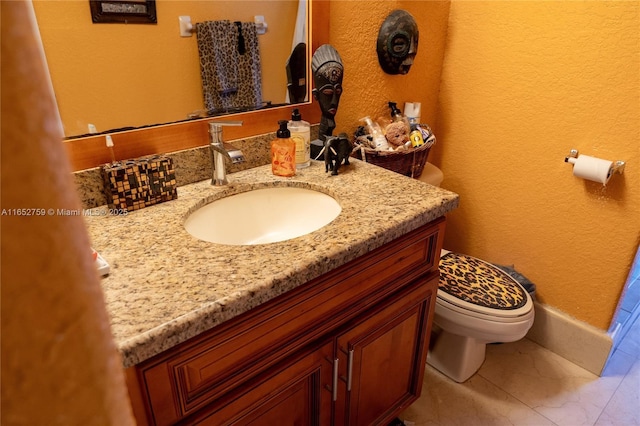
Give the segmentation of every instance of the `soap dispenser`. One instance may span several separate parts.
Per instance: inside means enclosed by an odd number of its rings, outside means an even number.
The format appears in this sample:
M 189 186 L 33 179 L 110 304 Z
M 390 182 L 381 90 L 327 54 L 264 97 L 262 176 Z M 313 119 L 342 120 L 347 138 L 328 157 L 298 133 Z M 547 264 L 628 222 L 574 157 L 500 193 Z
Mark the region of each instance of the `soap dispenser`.
M 408 118 L 404 115 L 402 113 L 397 106 L 398 105 L 394 102 L 388 101 L 388 105 L 391 111 L 391 117 L 394 123 L 395 122 L 403 122 L 407 130 L 407 133 L 409 133 L 411 129 L 411 126 Z
M 376 148 L 376 150 L 385 151 L 389 150 L 389 145 L 387 140 L 383 132 L 378 123 L 373 121 L 369 116 L 359 119 L 366 124 L 367 132 L 372 138 Z
M 276 138 L 271 143 L 271 155 L 272 171 L 274 175 L 286 177 L 290 177 L 295 175 L 296 169 L 295 159 L 296 153 L 296 145 L 294 141 L 291 137 L 291 132 L 287 129 L 288 122 L 285 120 L 279 120 L 279 128 L 276 133 Z
M 294 140 L 296 147 L 295 158 L 296 168 L 299 169 L 305 168 L 310 166 L 310 124 L 302 119 L 299 109 L 295 108 L 292 112 L 291 121 L 288 122 L 288 128 L 291 134 L 291 138 Z

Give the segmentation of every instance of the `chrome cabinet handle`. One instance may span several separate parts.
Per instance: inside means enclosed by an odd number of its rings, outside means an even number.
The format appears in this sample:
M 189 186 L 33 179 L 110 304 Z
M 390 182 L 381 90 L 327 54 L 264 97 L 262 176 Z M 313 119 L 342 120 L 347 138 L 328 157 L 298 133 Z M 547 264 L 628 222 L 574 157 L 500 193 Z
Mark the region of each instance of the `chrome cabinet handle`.
M 353 349 L 349 351 L 348 357 L 348 361 L 347 386 L 347 391 L 349 391 L 350 393 L 352 383 L 352 379 L 353 361 L 353 356 L 354 352 Z
M 333 362 L 333 381 L 332 398 L 334 402 L 337 400 L 338 380 L 338 367 L 339 359 L 335 358 Z

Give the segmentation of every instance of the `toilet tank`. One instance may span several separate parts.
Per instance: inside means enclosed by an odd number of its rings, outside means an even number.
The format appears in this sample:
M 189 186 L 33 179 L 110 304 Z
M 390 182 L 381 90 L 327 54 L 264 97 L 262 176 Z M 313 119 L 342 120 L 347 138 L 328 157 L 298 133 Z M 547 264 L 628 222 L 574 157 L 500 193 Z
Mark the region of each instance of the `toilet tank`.
M 443 174 L 441 170 L 435 166 L 428 162 L 425 165 L 422 173 L 418 180 L 430 184 L 434 186 L 439 186 L 442 182 L 443 178 Z

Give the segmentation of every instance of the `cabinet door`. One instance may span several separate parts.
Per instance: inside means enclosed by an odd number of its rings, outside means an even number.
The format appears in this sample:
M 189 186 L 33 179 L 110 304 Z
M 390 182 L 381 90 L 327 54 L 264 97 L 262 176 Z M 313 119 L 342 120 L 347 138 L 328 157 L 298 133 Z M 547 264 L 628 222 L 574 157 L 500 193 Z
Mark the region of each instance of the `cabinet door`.
M 420 394 L 427 350 L 430 317 L 432 313 L 437 281 L 432 275 L 430 281 L 415 282 L 409 291 L 381 305 L 362 320 L 337 338 L 337 356 L 339 360 L 341 381 L 336 406 L 335 425 L 359 425 L 386 424 L 411 403 L 417 399 Z
M 334 342 L 331 341 L 304 352 L 292 361 L 279 366 L 272 372 L 263 375 L 243 385 L 240 389 L 229 394 L 184 423 L 203 425 L 253 425 L 258 426 L 331 425 L 331 407 L 334 360 L 333 362 Z

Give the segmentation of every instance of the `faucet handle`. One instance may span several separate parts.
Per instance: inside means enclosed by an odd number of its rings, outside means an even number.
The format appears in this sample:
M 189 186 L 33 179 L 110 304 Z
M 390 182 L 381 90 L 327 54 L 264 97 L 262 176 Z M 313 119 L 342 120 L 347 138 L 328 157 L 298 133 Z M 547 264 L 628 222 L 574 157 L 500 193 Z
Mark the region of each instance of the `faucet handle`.
M 228 120 L 226 121 L 222 120 L 220 121 L 213 121 L 209 122 L 209 132 L 211 136 L 211 143 L 223 143 L 222 134 L 222 126 L 242 126 L 244 121 L 236 121 Z
M 219 121 L 212 121 L 208 123 L 209 125 L 209 129 L 210 131 L 217 130 L 221 130 L 223 125 L 224 126 L 241 126 L 243 125 L 243 121 L 239 120 L 223 120 Z

